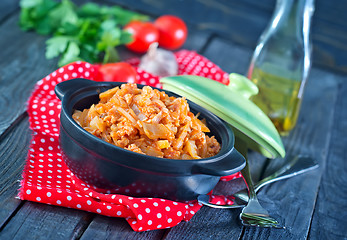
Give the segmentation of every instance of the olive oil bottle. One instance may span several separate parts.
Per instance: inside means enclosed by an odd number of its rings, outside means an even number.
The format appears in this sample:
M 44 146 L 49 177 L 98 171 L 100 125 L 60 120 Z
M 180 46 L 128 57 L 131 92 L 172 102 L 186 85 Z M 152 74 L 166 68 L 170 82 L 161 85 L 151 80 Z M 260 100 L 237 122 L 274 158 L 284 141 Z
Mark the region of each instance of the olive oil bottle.
M 262 34 L 253 55 L 249 68 L 247 76 L 259 87 L 259 94 L 250 99 L 256 104 L 267 114 L 274 124 L 281 135 L 287 135 L 290 131 L 295 126 L 299 113 L 305 85 L 307 80 L 311 64 L 310 58 L 311 52 L 311 48 L 309 36 L 311 17 L 314 11 L 314 0 L 277 0 L 277 2 L 274 13 L 269 25 Z

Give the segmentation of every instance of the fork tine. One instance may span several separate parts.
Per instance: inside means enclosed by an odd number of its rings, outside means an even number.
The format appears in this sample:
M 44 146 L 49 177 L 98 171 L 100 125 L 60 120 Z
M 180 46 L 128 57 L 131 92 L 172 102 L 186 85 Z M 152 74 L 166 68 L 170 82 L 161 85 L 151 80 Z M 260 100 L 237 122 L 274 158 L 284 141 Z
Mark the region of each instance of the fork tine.
M 278 221 L 270 217 L 266 217 L 252 214 L 243 213 L 241 216 L 242 221 L 243 219 L 247 219 L 256 221 L 260 221 L 265 223 L 266 222 L 275 224 L 279 224 Z
M 265 227 L 284 228 L 286 227 L 281 227 L 279 223 L 274 219 L 269 217 L 262 217 L 250 214 L 244 214 L 240 216 L 241 221 L 244 226 L 248 226 Z
M 243 222 L 243 225 L 246 226 L 260 227 L 269 228 L 283 229 L 287 228 L 285 226 L 281 226 L 276 224 L 262 224 L 258 222 Z

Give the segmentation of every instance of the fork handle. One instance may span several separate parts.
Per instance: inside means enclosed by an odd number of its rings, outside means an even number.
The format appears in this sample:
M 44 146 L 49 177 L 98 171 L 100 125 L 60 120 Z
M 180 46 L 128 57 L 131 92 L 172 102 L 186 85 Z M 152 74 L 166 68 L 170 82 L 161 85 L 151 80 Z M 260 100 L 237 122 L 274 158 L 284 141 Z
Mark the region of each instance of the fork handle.
M 246 165 L 245 166 L 241 171 L 242 177 L 243 177 L 249 191 L 248 190 L 249 199 L 254 199 L 256 198 L 256 194 L 251 176 L 248 159 L 247 154 L 247 149 L 248 151 L 247 145 L 245 142 L 238 138 L 235 142 L 235 146 L 239 152 L 243 155 L 246 161 Z
M 247 157 L 245 157 L 246 159 L 246 166 L 241 170 L 242 176 L 244 179 L 246 183 L 248 190 L 249 199 L 254 199 L 256 198 L 256 194 L 253 183 L 250 172 L 249 165 Z

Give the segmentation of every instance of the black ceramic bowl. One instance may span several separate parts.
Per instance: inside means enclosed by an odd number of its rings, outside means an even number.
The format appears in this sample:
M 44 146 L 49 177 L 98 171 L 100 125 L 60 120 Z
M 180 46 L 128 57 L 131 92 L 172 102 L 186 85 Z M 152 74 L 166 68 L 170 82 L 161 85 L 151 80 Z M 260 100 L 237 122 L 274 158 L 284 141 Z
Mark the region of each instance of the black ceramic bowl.
M 82 110 L 99 101 L 99 93 L 122 84 L 115 82 L 96 82 L 84 79 L 74 79 L 57 84 L 55 89 L 56 95 L 62 100 L 62 108 L 60 118 L 60 143 L 64 160 L 72 172 L 79 178 L 88 184 L 96 187 L 105 191 L 141 197 L 162 197 L 174 200 L 194 200 L 201 194 L 206 194 L 212 190 L 222 176 L 229 175 L 241 170 L 245 165 L 245 159 L 234 147 L 234 135 L 230 127 L 222 120 L 207 110 L 192 102 L 188 101 L 191 111 L 195 114 L 199 112 L 201 117 L 206 119 L 208 127 L 221 145 L 221 151 L 213 157 L 199 160 L 180 160 L 159 158 L 145 155 L 126 150 L 106 142 L 98 138 L 80 127 L 78 123 L 73 120 L 72 115 L 75 109 Z M 164 91 L 170 96 L 180 97 L 170 91 Z M 144 86 L 138 85 L 139 89 Z

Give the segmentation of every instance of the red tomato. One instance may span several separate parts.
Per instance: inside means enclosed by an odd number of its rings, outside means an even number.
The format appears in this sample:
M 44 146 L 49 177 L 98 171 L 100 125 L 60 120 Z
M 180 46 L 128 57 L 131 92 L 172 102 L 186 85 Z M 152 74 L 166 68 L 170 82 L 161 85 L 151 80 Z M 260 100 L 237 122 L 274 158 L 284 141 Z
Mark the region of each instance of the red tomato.
M 159 33 L 155 26 L 152 23 L 148 22 L 132 21 L 124 27 L 124 31 L 125 30 L 132 34 L 132 35 L 134 39 L 131 43 L 125 45 L 129 48 L 129 49 L 139 53 L 143 53 L 147 51 L 149 46 L 154 42 L 158 42 L 159 38 Z
M 102 76 L 101 77 L 104 81 L 123 82 L 136 83 L 137 81 L 136 77 L 137 73 L 135 69 L 129 64 L 124 62 L 121 62 L 117 63 L 111 63 L 105 64 L 100 66 L 99 70 Z
M 161 47 L 166 48 L 172 50 L 176 49 L 182 46 L 184 43 L 187 37 L 188 31 L 186 25 L 183 20 L 178 17 L 171 15 L 163 15 L 155 20 L 154 24 L 157 28 L 159 31 L 159 44 Z

